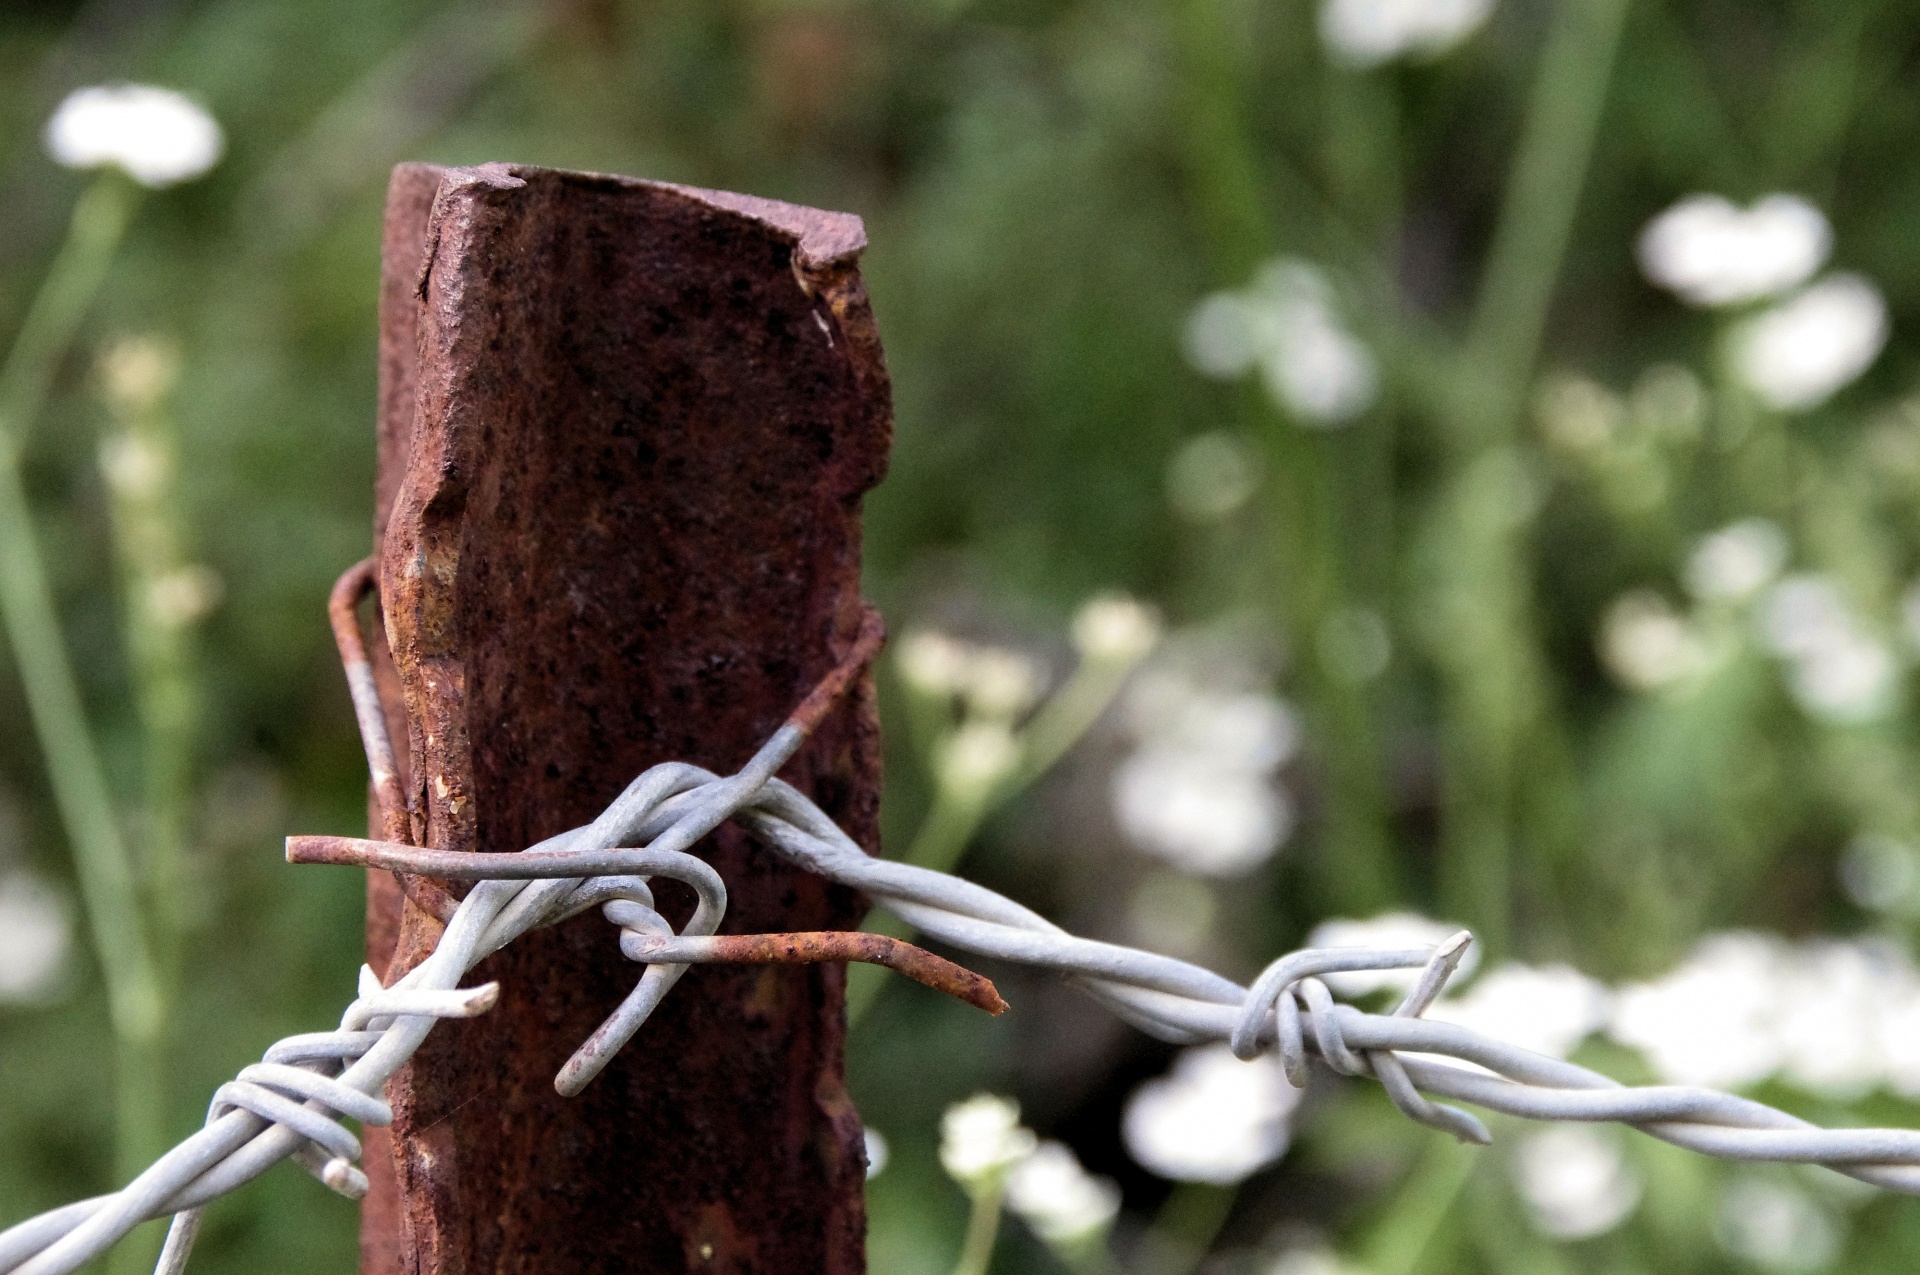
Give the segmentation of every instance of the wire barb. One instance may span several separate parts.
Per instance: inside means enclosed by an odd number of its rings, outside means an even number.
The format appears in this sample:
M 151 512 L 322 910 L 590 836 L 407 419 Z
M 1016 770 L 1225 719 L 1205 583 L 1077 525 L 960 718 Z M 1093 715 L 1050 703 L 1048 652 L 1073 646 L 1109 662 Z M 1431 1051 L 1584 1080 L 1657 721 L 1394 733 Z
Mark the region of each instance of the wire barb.
M 1673 1144 L 1727 1159 L 1819 1164 L 1888 1189 L 1920 1196 L 1920 1132 L 1897 1129 L 1825 1130 L 1747 1098 L 1686 1086 L 1626 1087 L 1599 1073 L 1421 1016 L 1453 976 L 1471 938 L 1464 931 L 1429 949 L 1305 949 L 1273 961 L 1248 988 L 1175 958 L 1074 936 L 1022 905 L 956 876 L 869 856 L 803 794 L 775 777 L 878 650 L 882 631 L 870 616 L 848 656 L 738 773 L 724 777 L 685 763 L 658 764 L 640 775 L 594 821 L 516 854 L 462 855 L 404 844 L 407 839 L 289 838 L 291 862 L 371 864 L 402 871 L 402 880 L 473 879 L 431 954 L 387 989 L 363 966 L 359 993 L 335 1031 L 286 1037 L 216 1094 L 206 1125 L 120 1191 L 71 1204 L 0 1231 L 0 1275 L 63 1275 L 84 1266 L 145 1219 L 174 1215 L 159 1272 L 179 1275 L 206 1204 L 290 1157 L 343 1195 L 365 1192 L 359 1141 L 340 1121 L 380 1125 L 392 1117 L 377 1094 L 440 1019 L 481 1016 L 497 1001 L 499 986 L 458 987 L 473 965 L 528 931 L 597 908 L 619 929 L 622 953 L 646 967 L 633 991 L 562 1069 L 554 1085 L 563 1095 L 578 1093 L 638 1030 L 691 963 L 874 960 L 994 1012 L 1005 1006 L 986 979 L 911 945 L 859 933 L 715 935 L 726 908 L 725 883 L 689 849 L 727 819 L 794 864 L 869 897 L 946 946 L 1059 974 L 1150 1035 L 1182 1045 L 1225 1040 L 1243 1060 L 1276 1051 L 1290 1081 L 1304 1086 L 1314 1057 L 1340 1074 L 1373 1076 L 1407 1117 L 1476 1143 L 1491 1140 L 1483 1122 L 1440 1098 L 1532 1120 L 1617 1121 Z M 368 667 L 352 608 L 364 587 L 350 572 L 335 593 L 335 629 L 352 620 L 352 642 L 340 641 L 387 830 L 400 831 L 385 797 L 399 792 L 372 677 L 352 674 L 354 655 Z M 1336 1004 L 1320 976 L 1343 971 L 1420 969 L 1414 989 L 1390 1015 Z M 654 908 L 651 880 L 674 879 L 694 889 L 698 905 L 679 933 Z

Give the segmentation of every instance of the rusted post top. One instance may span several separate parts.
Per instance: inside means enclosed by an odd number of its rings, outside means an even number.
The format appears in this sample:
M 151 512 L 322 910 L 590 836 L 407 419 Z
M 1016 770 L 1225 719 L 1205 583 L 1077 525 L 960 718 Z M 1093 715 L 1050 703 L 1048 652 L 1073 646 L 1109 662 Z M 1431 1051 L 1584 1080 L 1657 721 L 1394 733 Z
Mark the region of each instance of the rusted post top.
M 379 509 L 388 710 L 405 724 L 403 770 L 418 841 L 443 851 L 511 851 L 591 818 L 635 773 L 667 759 L 736 768 L 847 650 L 859 632 L 859 499 L 882 475 L 891 433 L 886 371 L 854 258 L 865 242 L 858 218 L 684 187 L 508 165 L 448 170 L 404 164 L 390 186 L 383 268 Z M 523 938 L 475 974 L 502 983 L 502 1002 L 479 1030 L 437 1032 L 392 1085 L 391 1176 L 377 1174 L 363 1223 L 363 1271 L 862 1271 L 862 1129 L 841 1084 L 843 969 L 838 965 L 698 966 L 632 1045 L 577 1099 L 555 1095 L 552 1074 L 628 990 L 636 975 L 596 917 Z M 854 894 L 792 870 L 727 826 L 701 847 L 729 883 L 728 932 L 850 928 L 863 910 Z M 866 847 L 877 845 L 879 757 L 871 686 L 863 680 L 784 772 Z M 439 927 L 378 874 L 370 882 L 369 959 L 390 978 L 429 951 Z

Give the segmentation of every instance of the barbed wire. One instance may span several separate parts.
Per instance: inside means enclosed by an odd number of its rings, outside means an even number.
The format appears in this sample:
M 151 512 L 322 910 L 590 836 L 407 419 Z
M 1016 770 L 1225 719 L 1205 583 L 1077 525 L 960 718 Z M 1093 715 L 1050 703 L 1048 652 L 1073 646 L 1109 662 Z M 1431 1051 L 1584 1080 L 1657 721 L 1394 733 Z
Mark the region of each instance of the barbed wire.
M 717 935 L 727 905 L 724 881 L 689 849 L 729 818 L 795 865 L 867 895 L 924 934 L 962 951 L 1060 974 L 1148 1035 L 1180 1045 L 1224 1041 L 1244 1060 L 1275 1051 L 1292 1083 L 1304 1086 L 1314 1056 L 1342 1075 L 1374 1077 L 1408 1117 L 1477 1144 L 1492 1140 L 1480 1119 L 1436 1097 L 1528 1119 L 1619 1122 L 1676 1145 L 1726 1159 L 1820 1164 L 1884 1188 L 1920 1195 L 1920 1131 L 1881 1128 L 1827 1130 L 1750 1099 L 1693 1086 L 1625 1086 L 1597 1072 L 1421 1016 L 1447 985 L 1471 939 L 1464 930 L 1431 949 L 1303 949 L 1272 962 L 1248 988 L 1197 965 L 1133 948 L 1077 937 L 999 893 L 947 873 L 869 856 L 803 793 L 775 777 L 880 647 L 879 620 L 870 614 L 852 651 L 738 773 L 726 777 L 687 763 L 657 764 L 638 777 L 594 821 L 514 854 L 470 854 L 347 837 L 289 837 L 289 862 L 359 864 L 416 877 L 409 895 L 436 909 L 453 903 L 442 885 L 423 891 L 417 878 L 476 882 L 451 911 L 433 952 L 387 988 L 363 965 L 358 992 L 335 1031 L 286 1037 L 215 1093 L 206 1124 L 118 1192 L 73 1203 L 0 1231 L 0 1275 L 64 1275 L 90 1262 L 142 1221 L 173 1215 L 156 1275 L 183 1271 L 205 1205 L 290 1157 L 343 1196 L 365 1195 L 359 1140 L 341 1121 L 380 1126 L 393 1118 L 379 1091 L 442 1018 L 479 1016 L 496 1003 L 499 985 L 457 986 L 472 966 L 526 932 L 600 906 L 627 958 L 646 967 L 635 988 L 557 1073 L 556 1090 L 577 1095 L 635 1033 L 692 964 L 746 961 L 875 960 L 995 1012 L 1002 1006 L 987 980 L 911 946 L 870 934 Z M 387 834 L 405 833 L 393 756 L 357 628 L 341 645 Z M 1417 985 L 1390 1014 L 1335 1003 L 1321 976 L 1340 971 L 1419 969 Z M 677 933 L 654 907 L 651 879 L 680 881 L 698 898 L 692 918 Z M 335 632 L 368 581 L 363 563 L 335 593 Z

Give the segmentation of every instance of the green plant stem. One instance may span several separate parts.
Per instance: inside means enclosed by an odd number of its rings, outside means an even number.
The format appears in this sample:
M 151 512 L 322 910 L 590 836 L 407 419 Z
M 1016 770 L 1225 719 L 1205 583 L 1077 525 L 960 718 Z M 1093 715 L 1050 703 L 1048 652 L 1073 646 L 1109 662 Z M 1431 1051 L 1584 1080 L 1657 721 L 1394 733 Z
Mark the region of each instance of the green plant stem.
M 996 1245 L 1003 1211 L 1004 1185 L 996 1182 L 971 1193 L 971 1209 L 961 1252 L 951 1275 L 987 1275 Z
M 1413 1275 L 1429 1266 L 1424 1260 L 1464 1191 L 1477 1161 L 1472 1149 L 1449 1139 L 1433 1137 L 1424 1157 L 1395 1197 L 1365 1247 L 1365 1267 L 1374 1275 Z
M 1501 952 L 1510 944 L 1518 822 L 1529 805 L 1543 815 L 1542 831 L 1551 834 L 1576 804 L 1548 704 L 1546 669 L 1532 636 L 1531 581 L 1525 558 L 1526 517 L 1486 509 L 1489 474 L 1515 439 L 1606 100 L 1627 0 L 1568 0 L 1559 7 L 1543 53 L 1447 413 L 1450 473 L 1424 535 L 1430 559 L 1449 559 L 1436 575 L 1426 611 L 1439 618 L 1430 636 L 1445 685 L 1447 733 L 1441 900 L 1449 917 L 1472 925 L 1490 951 Z
M 1194 1182 L 1178 1183 L 1161 1206 L 1143 1243 L 1150 1275 L 1189 1275 L 1200 1267 L 1230 1215 L 1239 1191 L 1237 1187 Z
M 1465 354 L 1472 401 L 1457 408 L 1453 425 L 1469 449 L 1509 439 L 1518 425 L 1594 149 L 1627 8 L 1627 0 L 1568 0 L 1560 4 L 1542 56 L 1467 336 Z
M 147 1080 L 157 1074 L 154 1056 L 164 1023 L 164 994 L 142 918 L 136 880 L 62 636 L 50 585 L 45 574 L 21 469 L 24 438 L 44 404 L 55 370 L 99 290 L 135 205 L 136 190 L 125 178 L 109 172 L 96 179 L 75 206 L 67 237 L 35 299 L 0 372 L 0 616 L 13 652 L 58 810 L 70 841 L 95 952 L 103 973 L 117 1045 L 121 1109 L 116 1112 L 120 1167 L 136 1160 L 144 1168 L 147 1142 L 164 1123 Z
M 1241 79 L 1221 6 L 1209 0 L 1168 0 L 1169 25 L 1178 54 L 1184 142 L 1194 205 L 1208 242 L 1215 277 L 1238 286 L 1276 244 L 1257 147 L 1243 116 Z M 1351 603 L 1353 565 L 1344 559 L 1349 545 L 1381 542 L 1388 530 L 1356 521 L 1372 506 L 1349 502 L 1329 439 L 1308 436 L 1254 390 L 1242 410 L 1249 434 L 1267 439 L 1277 510 L 1278 609 L 1294 650 L 1312 652 L 1326 619 Z M 1388 796 L 1380 765 L 1374 706 L 1369 690 L 1333 676 L 1312 658 L 1301 661 L 1302 695 L 1312 736 L 1325 764 L 1328 801 L 1315 855 L 1323 908 L 1366 911 L 1384 905 L 1398 894 L 1388 824 Z M 1317 197 L 1302 200 L 1316 215 L 1310 237 L 1327 241 L 1345 259 L 1377 261 L 1379 233 L 1390 230 L 1398 203 L 1398 165 L 1390 149 L 1363 156 L 1336 173 L 1343 203 L 1366 204 L 1365 229 L 1356 233 L 1345 216 Z M 1374 85 L 1347 78 L 1332 88 L 1341 119 L 1391 117 L 1391 98 Z M 1360 271 L 1377 292 L 1379 272 L 1370 266 Z M 1395 344 L 1412 343 L 1411 334 L 1396 333 Z M 1305 184 L 1289 180 L 1288 194 Z

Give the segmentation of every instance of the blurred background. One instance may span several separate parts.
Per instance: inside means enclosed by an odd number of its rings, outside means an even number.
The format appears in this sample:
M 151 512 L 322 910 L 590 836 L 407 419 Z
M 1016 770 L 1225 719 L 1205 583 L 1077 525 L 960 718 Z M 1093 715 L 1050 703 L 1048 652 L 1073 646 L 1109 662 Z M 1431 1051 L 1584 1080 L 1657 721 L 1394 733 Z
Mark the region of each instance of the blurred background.
M 1920 1124 L 1920 699 L 1920 406 L 1910 334 L 1920 322 L 1920 11 L 1884 0 L 878 0 L 418 1 L 98 0 L 10 5 L 0 15 L 0 525 L 7 632 L 0 691 L 0 1224 L 115 1186 L 203 1119 L 208 1095 L 276 1037 L 334 1021 L 360 962 L 360 877 L 283 865 L 281 836 L 363 828 L 365 769 L 323 612 L 327 586 L 369 546 L 379 210 L 391 163 L 507 160 L 671 179 L 860 213 L 872 242 L 863 264 L 893 373 L 898 428 L 890 478 L 867 501 L 867 587 L 897 636 L 879 672 L 888 737 L 885 853 L 963 870 L 1079 932 L 1189 957 L 1242 980 L 1292 945 L 1474 929 L 1478 966 L 1432 1013 L 1629 1079 L 1731 1086 L 1825 1123 Z M 854 981 L 849 1072 L 870 1136 L 871 1268 L 889 1275 L 1076 1270 L 1274 1275 L 1911 1270 L 1920 1207 L 1817 1170 L 1725 1166 L 1610 1128 L 1544 1130 L 1501 1119 L 1483 1151 L 1403 1121 L 1371 1083 L 1320 1075 L 1303 1095 L 1267 1067 L 1154 1044 L 1053 983 L 991 968 L 1015 1010 L 993 1022 L 909 984 Z M 355 1260 L 356 1207 L 285 1166 L 210 1210 L 196 1271 L 346 1271 Z M 68 98 L 78 88 L 132 81 L 186 95 Z M 1391 990 L 1359 981 L 1335 989 L 1371 1005 Z

